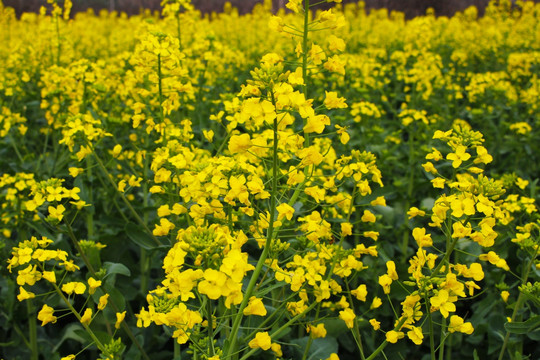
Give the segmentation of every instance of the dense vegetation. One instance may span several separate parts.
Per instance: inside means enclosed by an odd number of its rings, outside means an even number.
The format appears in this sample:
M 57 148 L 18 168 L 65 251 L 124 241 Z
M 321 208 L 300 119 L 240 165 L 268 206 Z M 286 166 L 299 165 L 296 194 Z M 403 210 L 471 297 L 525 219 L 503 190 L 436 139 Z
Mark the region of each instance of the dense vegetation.
M 304 11 L 316 2 L 289 0 L 284 11 L 272 16 L 270 1 L 241 16 L 229 5 L 221 15 L 203 16 L 186 0 L 165 0 L 162 14 L 79 13 L 70 19 L 70 2 L 49 1 L 53 10 L 16 18 L 13 9 L 0 6 L 0 204 L 0 316 L 1 355 L 6 359 L 307 359 L 536 359 L 540 357 L 539 217 L 537 211 L 540 170 L 540 5 L 529 2 L 492 1 L 481 18 L 473 7 L 450 18 L 428 15 L 411 19 L 383 10 L 366 13 L 361 2 L 317 12 Z

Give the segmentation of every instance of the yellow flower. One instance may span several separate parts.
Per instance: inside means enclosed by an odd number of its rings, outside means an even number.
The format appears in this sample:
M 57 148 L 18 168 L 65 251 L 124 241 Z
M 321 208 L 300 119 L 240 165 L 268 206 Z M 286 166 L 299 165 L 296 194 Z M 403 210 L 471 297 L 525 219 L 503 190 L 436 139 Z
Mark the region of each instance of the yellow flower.
M 309 325 L 306 332 L 310 333 L 310 337 L 314 339 L 319 338 L 324 338 L 327 334 L 327 332 L 323 323 L 321 323 L 316 326 L 310 325 Z
M 54 310 L 54 309 L 45 304 L 44 304 L 42 308 L 38 314 L 37 318 L 42 321 L 41 327 L 47 324 L 48 323 L 54 323 L 57 321 L 57 317 L 53 316 Z
M 501 297 L 505 303 L 507 302 L 509 295 L 510 295 L 508 291 L 504 290 L 506 291 L 502 291 L 501 293 Z
M 92 319 L 92 309 L 88 308 L 87 307 L 83 315 L 80 320 L 81 323 L 84 324 L 88 326 L 90 323 Z
M 375 331 L 379 330 L 380 328 L 380 322 L 375 319 L 370 319 L 369 322 L 372 326 Z
M 430 300 L 431 305 L 434 310 L 439 310 L 444 317 L 447 318 L 450 312 L 455 312 L 456 310 L 455 304 L 453 304 L 450 300 L 449 294 L 447 290 L 441 289 L 443 290 L 439 290 L 437 295 L 432 297 Z
M 120 313 L 116 313 L 116 319 L 117 319 L 115 324 L 115 328 L 118 329 L 120 328 L 121 324 L 125 317 L 126 313 L 126 311 Z
M 330 119 L 327 115 L 321 114 L 322 115 L 317 115 L 309 116 L 303 129 L 305 133 L 312 133 L 314 132 L 320 134 L 324 131 L 326 125 L 330 125 Z
M 425 216 L 425 211 L 421 210 L 416 207 L 412 207 L 408 210 L 407 215 L 409 216 L 408 219 L 411 219 L 417 216 Z M 414 233 L 414 230 L 413 231 Z
M 252 142 L 250 138 L 249 134 L 242 134 L 240 135 L 234 135 L 230 138 L 228 146 L 229 151 L 233 154 L 246 152 L 252 145 Z
M 76 356 L 72 354 L 61 358 L 60 360 L 74 360 Z
M 76 177 L 82 173 L 83 173 L 84 169 L 83 168 L 71 167 L 68 169 L 70 176 L 71 176 L 75 178 Z
M 386 332 L 386 340 L 390 343 L 395 343 L 400 339 L 404 337 L 404 333 L 402 332 L 398 332 L 394 330 L 393 330 Z
M 243 313 L 245 315 L 251 315 L 264 316 L 268 313 L 261 299 L 254 296 L 252 296 L 249 301 L 248 305 L 244 308 Z
M 370 309 L 374 309 L 379 308 L 382 304 L 382 300 L 378 297 L 374 297 L 373 301 L 372 299 L 372 305 L 371 303 Z
M 287 220 L 291 220 L 293 215 L 295 211 L 293 207 L 292 207 L 286 203 L 283 203 L 276 207 L 276 209 L 278 212 L 278 216 L 277 220 L 280 221 L 284 218 L 287 218 Z
M 417 345 L 421 345 L 423 340 L 424 336 L 422 332 L 422 329 L 419 327 L 412 326 L 410 330 L 407 333 L 407 335 L 411 341 L 412 341 Z
M 341 97 L 339 99 L 336 92 L 331 92 L 325 91 L 326 97 L 325 95 L 324 105 L 328 108 L 326 109 L 343 108 L 347 108 L 348 106 L 345 102 L 345 98 Z
M 109 294 L 104 294 L 106 295 L 102 295 L 99 299 L 98 306 L 98 310 L 103 310 L 106 306 L 108 302 Z
M 88 278 L 89 292 L 90 295 L 94 294 L 97 288 L 101 286 L 102 282 L 99 280 L 97 280 L 92 277 Z
M 79 295 L 84 293 L 86 289 L 86 285 L 84 283 L 80 282 L 71 282 L 64 284 L 61 289 L 67 294 L 70 295 L 74 293 Z
M 364 222 L 375 222 L 376 220 L 376 218 L 374 214 L 368 210 L 364 210 L 364 212 L 361 218 L 361 221 Z
M 250 348 L 260 348 L 264 350 L 267 350 L 271 348 L 271 338 L 268 333 L 269 332 L 258 332 L 255 336 L 255 338 L 251 340 L 248 344 Z
M 354 320 L 356 316 L 354 312 L 351 308 L 347 308 L 339 312 L 339 318 L 343 320 L 347 326 L 348 328 L 352 329 L 354 325 Z
M 212 269 L 206 269 L 204 272 L 204 279 L 198 283 L 198 291 L 202 294 L 207 295 L 209 299 L 216 300 L 221 296 L 228 291 L 226 285 L 227 279 L 227 275 L 223 272 Z
M 429 247 L 433 245 L 433 240 L 432 242 L 431 234 L 426 234 L 426 229 L 424 228 L 414 228 L 412 233 L 415 240 L 420 248 Z
M 446 159 L 451 160 L 452 160 L 452 165 L 454 168 L 458 168 L 462 163 L 462 162 L 467 160 L 472 156 L 466 152 L 467 148 L 467 147 L 462 145 L 458 145 L 456 148 L 454 153 L 449 153 L 446 157 Z
M 27 292 L 21 285 L 19 289 L 20 291 L 21 292 L 17 296 L 18 301 L 22 301 L 28 299 L 34 298 L 35 296 L 35 294 L 31 292 Z
M 451 333 L 456 332 L 461 332 L 467 334 L 472 334 L 474 330 L 473 325 L 469 322 L 465 323 L 463 319 L 460 317 L 456 315 L 452 315 L 450 318 L 450 323 L 448 327 L 448 331 Z

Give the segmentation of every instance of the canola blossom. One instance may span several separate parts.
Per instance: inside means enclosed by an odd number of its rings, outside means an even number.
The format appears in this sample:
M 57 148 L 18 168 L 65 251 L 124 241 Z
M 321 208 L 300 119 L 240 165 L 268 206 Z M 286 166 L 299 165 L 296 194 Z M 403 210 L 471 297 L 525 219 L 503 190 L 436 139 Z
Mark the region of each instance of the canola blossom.
M 418 358 L 509 359 L 537 358 L 540 295 L 539 272 L 540 220 L 536 203 L 539 194 L 540 78 L 540 6 L 530 1 L 491 1 L 482 17 L 474 6 L 447 19 L 431 12 L 407 21 L 403 14 L 380 9 L 366 12 L 362 2 L 343 5 L 336 0 L 325 10 L 317 10 L 315 0 L 288 0 L 284 9 L 272 12 L 272 1 L 265 1 L 243 16 L 227 2 L 222 13 L 203 15 L 187 0 L 163 0 L 161 13 L 146 11 L 134 16 L 113 12 L 71 14 L 71 1 L 48 0 L 38 14 L 25 13 L 19 16 L 0 2 L 0 152 L 0 266 L 2 291 L 0 337 L 6 359 L 154 359 L 347 359 Z

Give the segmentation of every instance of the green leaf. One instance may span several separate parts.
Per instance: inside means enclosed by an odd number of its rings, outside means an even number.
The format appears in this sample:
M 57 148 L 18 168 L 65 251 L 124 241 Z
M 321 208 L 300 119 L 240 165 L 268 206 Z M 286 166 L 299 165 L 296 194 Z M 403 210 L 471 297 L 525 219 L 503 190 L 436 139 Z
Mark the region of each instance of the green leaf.
M 516 322 L 506 323 L 504 326 L 506 330 L 510 333 L 519 334 L 526 334 L 538 330 L 537 328 L 540 327 L 540 315 L 537 315 L 533 317 L 524 322 Z
M 152 237 L 149 236 L 143 228 L 133 223 L 128 223 L 125 228 L 126 233 L 130 240 L 134 242 L 137 245 L 147 250 L 151 250 L 157 247 Z
M 338 353 L 338 349 L 339 347 L 336 338 L 326 336 L 328 337 L 315 339 L 312 342 L 308 352 L 308 360 L 314 360 L 325 359 L 329 357 L 333 353 Z M 308 336 L 301 338 L 292 340 L 291 343 L 295 344 L 294 350 L 296 357 L 294 358 L 302 358 L 304 352 L 309 340 Z
M 105 277 L 112 275 L 118 274 L 126 276 L 131 276 L 131 273 L 129 269 L 124 265 L 120 263 L 105 262 L 103 267 L 107 270 L 107 274 Z
M 82 344 L 88 341 L 88 337 L 80 336 L 84 334 L 88 335 L 80 323 L 71 323 L 64 328 L 64 332 L 62 337 L 54 347 L 53 352 L 57 352 L 60 347 L 67 339 L 74 340 Z
M 478 350 L 474 349 L 473 354 L 473 359 L 476 360 L 480 360 L 479 355 L 478 357 L 477 351 Z

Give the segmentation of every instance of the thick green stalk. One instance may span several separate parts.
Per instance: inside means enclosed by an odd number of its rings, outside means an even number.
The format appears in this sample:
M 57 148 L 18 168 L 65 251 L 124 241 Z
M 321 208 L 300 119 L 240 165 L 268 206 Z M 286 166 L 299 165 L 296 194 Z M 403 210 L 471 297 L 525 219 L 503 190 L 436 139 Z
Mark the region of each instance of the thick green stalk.
M 434 329 L 433 322 L 429 305 L 428 304 L 428 299 L 426 294 L 425 298 L 425 302 L 426 310 L 428 317 L 429 328 L 430 344 L 430 348 L 431 360 L 436 360 L 435 350 Z
M 35 308 L 32 299 L 28 299 L 27 302 L 28 321 L 29 327 L 29 336 L 31 355 L 31 360 L 38 360 L 39 352 L 38 354 L 37 339 L 37 334 L 36 317 Z
M 214 343 L 213 324 L 213 311 L 212 300 L 208 299 L 206 308 L 208 321 L 207 331 L 208 333 L 208 342 L 209 356 L 211 357 L 215 355 Z
M 527 264 L 522 277 L 522 285 L 526 284 L 531 269 L 538 254 L 539 249 L 538 246 L 535 253 Z M 514 322 L 517 315 L 523 304 L 524 300 L 524 296 L 522 292 L 520 292 L 513 311 L 510 322 Z M 510 334 L 507 330 L 502 347 L 499 354 L 498 360 L 502 360 L 504 356 L 504 353 L 508 344 Z

